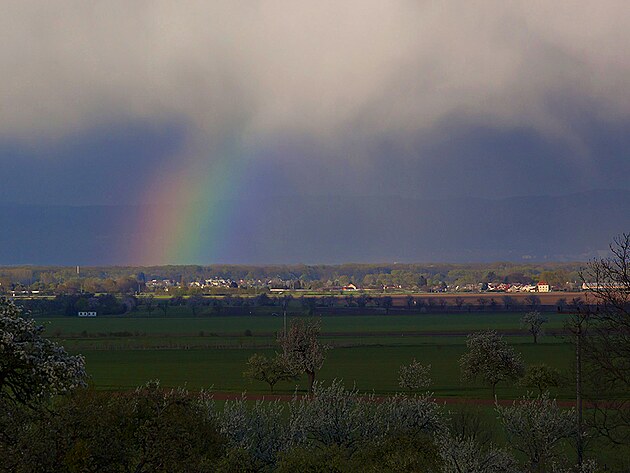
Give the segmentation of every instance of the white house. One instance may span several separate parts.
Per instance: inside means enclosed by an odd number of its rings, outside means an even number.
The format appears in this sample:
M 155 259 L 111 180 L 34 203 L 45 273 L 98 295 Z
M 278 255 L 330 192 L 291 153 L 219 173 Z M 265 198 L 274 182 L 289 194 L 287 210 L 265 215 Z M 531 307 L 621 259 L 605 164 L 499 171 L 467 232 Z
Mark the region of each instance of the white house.
M 537 291 L 543 293 L 541 292 L 547 293 L 551 291 L 549 283 L 548 283 L 545 281 L 541 281 L 537 283 Z
M 79 317 L 95 317 L 97 316 L 97 312 L 95 311 L 79 311 L 78 314 Z

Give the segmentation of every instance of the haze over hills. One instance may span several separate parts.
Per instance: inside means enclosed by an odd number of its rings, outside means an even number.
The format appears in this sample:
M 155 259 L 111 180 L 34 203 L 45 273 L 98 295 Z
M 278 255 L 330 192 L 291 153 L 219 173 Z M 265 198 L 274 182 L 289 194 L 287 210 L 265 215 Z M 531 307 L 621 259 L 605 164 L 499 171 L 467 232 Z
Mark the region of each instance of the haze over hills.
M 610 191 L 606 190 L 560 196 L 487 199 L 480 198 L 432 200 L 393 198 L 313 197 L 273 198 L 263 201 L 225 202 L 226 208 L 233 209 L 233 215 L 220 223 L 225 226 L 220 235 L 201 235 L 194 261 L 142 261 L 135 250 L 159 237 L 136 223 L 147 212 L 147 208 L 139 206 L 92 206 L 0 205 L 0 218 L 7 223 L 0 228 L 0 264 L 85 265 L 192 263 L 204 264 L 217 263 L 252 264 L 275 263 L 406 262 L 572 261 L 588 259 L 605 253 L 610 241 L 615 235 L 628 230 L 630 222 L 630 191 Z

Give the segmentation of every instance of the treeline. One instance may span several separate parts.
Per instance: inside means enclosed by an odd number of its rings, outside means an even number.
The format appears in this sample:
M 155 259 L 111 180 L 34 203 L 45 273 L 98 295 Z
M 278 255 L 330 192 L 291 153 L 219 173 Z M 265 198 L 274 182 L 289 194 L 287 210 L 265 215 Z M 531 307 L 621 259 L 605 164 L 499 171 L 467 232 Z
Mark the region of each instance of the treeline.
M 57 315 L 76 316 L 78 311 L 95 311 L 101 315 L 118 315 L 137 310 L 139 302 L 137 298 L 133 296 L 117 297 L 112 294 L 94 294 L 86 293 L 84 294 L 62 294 L 50 299 L 37 299 L 19 300 L 17 304 L 27 310 L 31 315 Z
M 152 295 L 139 296 L 131 294 L 122 295 L 104 294 L 64 294 L 49 298 L 19 299 L 15 302 L 33 316 L 48 316 L 53 315 L 76 316 L 79 311 L 96 311 L 98 315 L 144 314 L 165 316 L 188 314 L 194 316 L 229 315 L 249 315 L 279 313 L 286 309 L 290 315 L 359 315 L 401 313 L 418 314 L 435 313 L 480 312 L 519 312 L 537 310 L 547 312 L 572 312 L 584 307 L 585 301 L 579 297 L 556 299 L 554 305 L 544 305 L 536 294 L 530 294 L 520 297 L 498 294 L 491 296 L 482 295 L 473 298 L 451 297 L 426 297 L 402 296 L 397 298 L 387 295 L 374 296 L 363 294 L 339 296 L 310 296 L 294 297 L 290 295 L 274 296 L 264 292 L 254 296 L 227 295 L 223 296 L 206 296 L 194 294 L 188 296 L 178 295 L 167 298 L 156 298 Z
M 274 265 L 258 266 L 236 265 L 219 265 L 203 266 L 197 265 L 141 267 L 133 266 L 101 267 L 81 267 L 79 274 L 76 267 L 0 267 L 0 292 L 26 288 L 34 290 L 70 293 L 84 291 L 91 292 L 126 293 L 141 290 L 146 281 L 167 279 L 185 286 L 191 282 L 217 278 L 248 282 L 248 284 L 281 284 L 292 281 L 300 281 L 300 287 L 308 289 L 318 289 L 331 286 L 341 286 L 353 283 L 368 288 L 372 287 L 393 286 L 428 289 L 449 286 L 462 286 L 489 283 L 531 284 L 542 279 L 560 288 L 579 281 L 579 272 L 584 263 L 536 263 L 528 264 L 506 263 L 472 264 L 437 264 L 353 264 L 331 265 Z

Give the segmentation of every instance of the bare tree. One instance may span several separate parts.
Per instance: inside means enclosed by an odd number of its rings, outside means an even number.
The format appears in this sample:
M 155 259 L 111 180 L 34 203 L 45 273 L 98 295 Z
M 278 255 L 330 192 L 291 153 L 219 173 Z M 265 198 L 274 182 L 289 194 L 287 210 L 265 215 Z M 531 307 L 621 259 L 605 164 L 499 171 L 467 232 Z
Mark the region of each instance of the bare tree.
M 393 305 L 393 298 L 390 296 L 385 296 L 380 299 L 380 303 L 383 308 L 385 309 L 387 315 L 388 314 Z
M 299 373 L 306 373 L 308 380 L 308 384 L 309 392 L 312 392 L 313 384 L 315 380 L 316 372 L 320 369 L 324 362 L 327 348 L 319 341 L 320 327 L 319 322 L 315 321 L 293 320 L 286 334 L 282 334 L 278 337 L 278 341 L 283 350 L 283 356 L 286 364 L 292 372 Z
M 460 311 L 465 301 L 465 299 L 461 297 L 456 297 L 455 300 L 455 304 Z
M 169 304 L 167 300 L 163 300 L 163 301 L 158 302 L 157 306 L 163 313 L 165 318 L 167 316 L 167 312 L 169 307 Z
M 531 311 L 535 311 L 536 310 L 540 307 L 541 301 L 540 297 L 536 295 L 532 294 L 526 296 L 523 300 L 524 300 L 524 303 L 528 305 Z
M 532 311 L 527 313 L 522 317 L 521 321 L 521 325 L 527 328 L 528 332 L 533 336 L 533 340 L 536 345 L 539 335 L 543 334 L 542 333 L 542 325 L 547 322 L 548 322 L 548 318 L 544 316 L 538 311 Z
M 479 306 L 481 311 L 485 311 L 485 307 L 488 303 L 488 299 L 483 297 L 479 297 L 477 300 Z
M 440 308 L 440 310 L 445 311 L 448 304 L 447 300 L 443 298 L 439 298 L 438 297 L 437 302 Z
M 206 301 L 205 300 L 203 296 L 198 294 L 194 294 L 196 295 L 192 295 L 186 299 L 186 304 L 191 310 L 193 316 L 196 316 L 198 312 L 198 309 L 204 305 Z
M 151 315 L 155 308 L 154 301 L 154 295 L 150 295 L 144 298 L 144 300 L 145 310 Z
M 597 431 L 615 444 L 630 445 L 630 399 L 626 396 L 630 389 L 630 233 L 624 233 L 614 239 L 610 246 L 610 256 L 593 261 L 581 272 L 580 276 L 587 289 L 586 303 L 580 306 L 580 312 L 587 321 L 588 332 L 577 340 L 581 342 L 585 374 L 591 374 L 583 378 L 594 381 L 588 391 L 593 408 L 593 421 Z
M 557 305 L 558 312 L 563 312 L 567 306 L 568 305 L 567 300 L 566 298 L 559 298 L 556 303 Z

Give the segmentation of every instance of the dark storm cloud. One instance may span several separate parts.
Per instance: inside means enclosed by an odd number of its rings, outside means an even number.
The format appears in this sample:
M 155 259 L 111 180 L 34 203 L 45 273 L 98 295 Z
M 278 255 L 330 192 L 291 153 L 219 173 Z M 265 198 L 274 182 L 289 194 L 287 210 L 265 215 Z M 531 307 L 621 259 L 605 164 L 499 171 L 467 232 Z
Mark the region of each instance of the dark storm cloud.
M 111 164 L 110 171 L 99 175 L 108 190 L 113 182 L 137 183 L 139 172 L 172 152 L 172 159 L 204 160 L 227 159 L 220 152 L 223 142 L 237 140 L 258 160 L 285 165 L 268 179 L 280 178 L 296 193 L 407 193 L 424 195 L 485 194 L 480 188 L 495 184 L 499 194 L 548 192 L 555 187 L 571 191 L 581 187 L 626 186 L 621 173 L 628 171 L 625 134 L 630 113 L 630 57 L 623 49 L 630 41 L 630 20 L 625 0 L 590 2 L 501 1 L 457 2 L 349 0 L 344 2 L 234 1 L 39 1 L 5 1 L 1 10 L 0 141 L 20 151 L 0 155 L 3 163 L 21 161 L 28 169 L 45 169 L 52 194 L 63 195 L 65 183 Z M 160 151 L 139 152 L 136 143 L 125 143 L 120 128 L 131 123 L 141 136 L 154 136 L 146 130 L 167 123 L 186 131 L 172 141 L 169 126 L 157 143 L 167 142 Z M 74 137 L 100 135 L 113 137 L 86 150 Z M 96 186 L 92 192 L 107 202 L 110 194 Z M 116 162 L 131 161 L 127 171 Z M 20 183 L 29 184 L 26 170 Z M 70 191 L 63 200 L 75 199 Z

